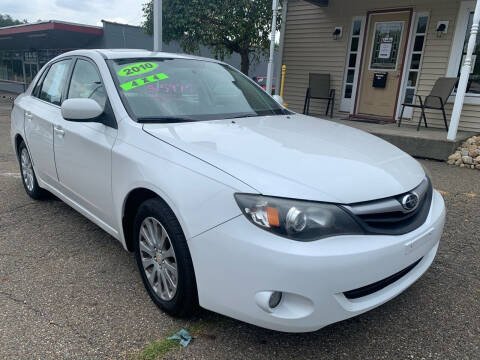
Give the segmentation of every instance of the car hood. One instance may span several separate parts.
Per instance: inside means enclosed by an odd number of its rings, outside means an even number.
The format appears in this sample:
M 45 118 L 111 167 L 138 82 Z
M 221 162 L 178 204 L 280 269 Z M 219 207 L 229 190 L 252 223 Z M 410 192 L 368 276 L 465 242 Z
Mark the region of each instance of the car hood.
M 267 195 L 330 202 L 337 202 L 346 204 L 383 198 L 406 192 L 417 186 L 426 175 L 420 164 L 407 154 L 394 146 L 379 138 L 359 130 L 333 122 L 297 114 L 288 116 L 272 116 L 171 124 L 144 124 L 144 131 L 212 165 L 242 181 L 262 194 Z

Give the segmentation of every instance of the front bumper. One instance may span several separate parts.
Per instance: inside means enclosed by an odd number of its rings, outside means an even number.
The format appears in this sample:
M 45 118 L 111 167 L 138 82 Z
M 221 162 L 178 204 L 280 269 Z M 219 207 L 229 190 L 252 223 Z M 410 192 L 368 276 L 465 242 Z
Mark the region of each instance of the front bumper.
M 205 308 L 243 321 L 274 330 L 290 332 L 304 332 L 317 330 L 329 324 L 346 319 L 367 311 L 384 303 L 402 292 L 417 280 L 430 266 L 437 251 L 445 220 L 445 206 L 442 196 L 435 190 L 429 214 L 424 224 L 408 234 L 397 236 L 373 235 L 339 236 L 306 243 L 289 240 L 269 233 L 254 226 L 242 215 L 233 219 L 189 240 L 189 245 L 195 269 L 200 305 Z M 353 299 L 347 298 L 343 293 L 375 283 L 401 271 L 419 260 L 418 264 L 399 279 L 378 291 Z M 270 291 L 283 291 L 283 297 L 278 307 L 270 311 L 261 306 L 263 296 Z

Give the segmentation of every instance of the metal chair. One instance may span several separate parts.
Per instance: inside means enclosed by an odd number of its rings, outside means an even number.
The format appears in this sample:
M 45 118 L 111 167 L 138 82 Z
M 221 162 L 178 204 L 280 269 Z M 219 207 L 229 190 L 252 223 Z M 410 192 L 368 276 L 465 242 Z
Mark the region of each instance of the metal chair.
M 330 84 L 330 74 L 323 74 L 309 73 L 309 87 L 307 88 L 304 106 L 303 114 L 308 115 L 309 112 L 310 102 L 311 99 L 317 99 L 328 100 L 326 111 L 327 116 L 330 109 L 330 117 L 333 117 L 333 110 L 335 102 L 335 89 L 331 89 Z
M 421 108 L 421 113 L 417 128 L 418 132 L 423 118 L 425 127 L 428 128 L 425 112 L 425 109 L 441 110 L 443 115 L 446 130 L 448 131 L 448 125 L 444 106 L 456 85 L 458 81 L 458 78 L 448 78 L 445 77 L 437 79 L 429 95 L 422 99 L 421 95 L 415 94 L 419 101 L 419 104 L 409 103 L 403 103 L 398 125 L 400 128 L 405 107 Z

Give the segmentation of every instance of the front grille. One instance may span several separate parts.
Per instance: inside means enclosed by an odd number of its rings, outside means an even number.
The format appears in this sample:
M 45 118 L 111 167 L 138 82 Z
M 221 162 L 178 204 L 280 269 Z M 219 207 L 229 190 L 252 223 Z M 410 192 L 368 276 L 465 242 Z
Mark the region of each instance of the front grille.
M 343 208 L 352 214 L 363 229 L 367 234 L 388 235 L 399 235 L 409 233 L 422 225 L 425 221 L 428 215 L 430 209 L 433 193 L 433 189 L 430 181 L 427 176 L 419 186 L 409 192 L 385 199 L 348 205 Z M 414 211 L 409 211 L 404 209 L 401 202 L 403 197 L 410 193 L 414 193 L 418 195 L 419 202 L 417 207 Z
M 395 282 L 404 276 L 409 272 L 417 265 L 418 265 L 423 258 L 420 258 L 419 260 L 402 270 L 386 278 L 371 284 L 367 285 L 363 287 L 348 291 L 344 293 L 345 297 L 349 299 L 355 299 L 369 295 L 381 290 L 386 287 Z

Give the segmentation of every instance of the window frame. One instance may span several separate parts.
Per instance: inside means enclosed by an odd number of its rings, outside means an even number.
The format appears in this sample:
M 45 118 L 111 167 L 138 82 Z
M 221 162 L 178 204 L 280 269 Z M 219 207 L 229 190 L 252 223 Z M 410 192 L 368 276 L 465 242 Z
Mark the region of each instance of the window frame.
M 459 10 L 456 22 L 455 30 L 453 38 L 446 76 L 449 77 L 457 77 L 460 69 L 466 35 L 470 13 L 475 10 L 475 1 L 462 1 L 460 4 Z M 480 105 L 480 94 L 466 93 L 464 103 L 469 104 Z M 453 103 L 456 96 L 456 91 L 454 90 L 448 100 L 447 103 Z
M 412 26 L 409 32 L 408 47 L 405 60 L 404 70 L 402 76 L 402 80 L 401 91 L 399 95 L 399 102 L 398 102 L 396 118 L 399 118 L 401 110 L 401 105 L 404 101 L 407 90 L 414 88 L 415 95 L 417 93 L 418 85 L 421 77 L 426 45 L 430 35 L 429 33 L 431 22 L 431 15 L 429 11 L 425 11 L 423 12 L 417 12 L 413 13 L 413 17 Z M 417 81 L 415 87 L 408 85 L 408 78 L 411 71 L 412 71 L 411 66 L 412 58 L 414 54 L 420 54 L 420 61 L 418 69 L 413 69 L 414 72 L 417 72 Z M 425 33 L 421 33 L 417 32 L 419 20 L 423 17 L 428 17 Z M 418 36 L 424 36 L 424 43 L 421 51 L 414 51 L 415 39 Z M 406 106 L 403 116 L 404 119 L 411 119 L 413 115 L 413 108 Z
M 0 52 L 0 66 L 5 63 L 5 77 L 0 75 L 0 80 L 10 83 L 17 84 L 21 84 L 25 85 L 25 78 L 23 68 L 23 52 L 16 50 L 5 50 Z M 20 62 L 21 73 L 15 73 L 14 70 L 15 66 L 14 64 L 16 60 Z M 15 76 L 20 76 L 21 80 L 20 80 Z M 11 75 L 11 77 L 8 76 Z
M 370 39 L 372 42 L 369 59 L 368 71 L 385 72 L 396 72 L 398 69 L 398 62 L 400 54 L 399 50 L 403 46 L 402 41 L 404 33 L 410 29 L 406 29 L 407 23 L 403 20 L 399 21 L 387 21 L 375 22 L 375 26 L 373 30 L 372 38 Z M 402 23 L 402 29 L 398 46 L 395 64 L 395 67 L 390 69 L 376 68 L 372 68 L 372 62 L 374 54 L 374 47 L 377 28 L 378 24 L 388 24 L 391 23 Z
M 360 70 L 360 65 L 361 59 L 363 52 L 363 44 L 366 20 L 366 16 L 353 16 L 350 23 L 351 28 L 350 29 L 348 45 L 346 58 L 342 91 L 341 93 L 340 110 L 352 114 L 353 112 L 357 88 L 359 79 L 358 74 Z M 353 37 L 358 37 L 359 41 L 357 51 L 353 52 L 351 51 L 352 41 Z M 360 35 L 353 35 L 353 27 L 355 22 L 361 21 L 360 28 Z M 354 68 L 349 66 L 350 55 L 354 53 L 357 55 L 357 56 Z M 352 93 L 351 98 L 345 98 L 345 92 L 348 85 L 352 85 Z M 354 76 L 353 83 L 349 83 L 347 80 L 348 72 L 350 70 L 354 70 Z
M 67 82 L 71 73 L 73 61 L 73 57 L 64 57 L 59 59 L 58 59 L 50 63 L 49 63 L 40 76 L 38 84 L 39 84 L 38 91 L 36 91 L 36 94 L 33 94 L 35 90 L 36 84 L 35 85 L 32 91 L 32 95 L 38 100 L 50 105 L 54 106 L 58 108 L 61 106 L 45 100 L 40 98 L 39 95 L 40 94 L 43 87 L 44 81 L 46 77 L 51 69 L 52 66 L 57 63 L 62 61 L 71 60 L 69 67 L 67 71 L 67 76 L 65 80 Z M 64 101 L 65 87 L 62 90 L 60 102 L 60 104 Z

